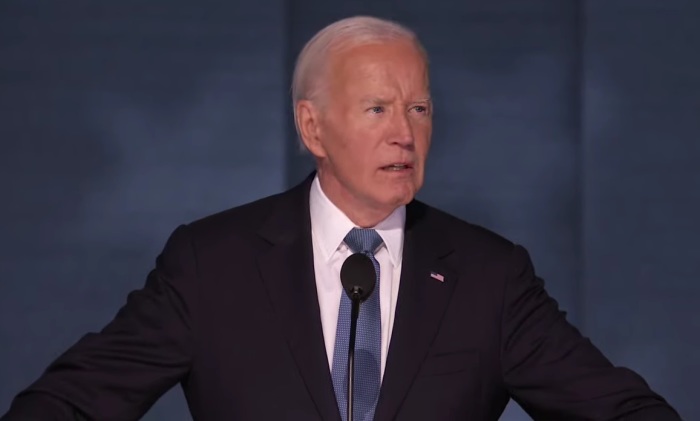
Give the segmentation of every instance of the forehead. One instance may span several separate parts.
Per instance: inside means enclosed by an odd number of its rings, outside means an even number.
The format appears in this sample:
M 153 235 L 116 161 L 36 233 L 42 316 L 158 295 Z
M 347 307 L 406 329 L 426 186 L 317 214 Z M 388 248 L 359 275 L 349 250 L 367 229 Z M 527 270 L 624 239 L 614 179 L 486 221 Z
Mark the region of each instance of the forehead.
M 415 45 L 407 41 L 392 41 L 386 42 L 360 45 L 342 50 L 332 55 L 330 63 L 332 90 L 340 90 L 353 96 L 362 95 L 370 91 L 384 90 L 389 91 L 399 91 L 407 95 L 418 95 L 425 94 L 428 88 L 427 66 L 424 57 Z

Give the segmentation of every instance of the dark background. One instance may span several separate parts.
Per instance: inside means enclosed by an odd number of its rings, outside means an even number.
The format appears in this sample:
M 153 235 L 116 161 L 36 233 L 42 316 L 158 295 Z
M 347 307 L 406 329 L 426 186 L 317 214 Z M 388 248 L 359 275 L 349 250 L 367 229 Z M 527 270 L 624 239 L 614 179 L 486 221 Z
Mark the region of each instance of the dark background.
M 297 151 L 288 87 L 294 58 L 307 38 L 333 20 L 360 13 L 397 19 L 418 31 L 431 56 L 433 93 L 436 105 L 434 143 L 422 198 L 461 217 L 486 226 L 527 247 L 550 290 L 576 323 L 614 362 L 638 371 L 688 419 L 700 419 L 696 384 L 700 376 L 700 316 L 695 307 L 700 301 L 700 50 L 700 3 L 695 0 L 492 0 L 386 1 L 268 0 L 244 1 L 122 0 L 117 2 L 0 0 L 0 410 L 3 414 L 15 393 L 35 379 L 52 359 L 87 331 L 98 330 L 112 318 L 130 290 L 140 287 L 168 235 L 177 224 L 279 191 L 300 181 L 311 167 L 309 159 Z M 190 420 L 179 387 L 156 403 L 146 420 Z M 513 404 L 502 419 L 528 419 Z

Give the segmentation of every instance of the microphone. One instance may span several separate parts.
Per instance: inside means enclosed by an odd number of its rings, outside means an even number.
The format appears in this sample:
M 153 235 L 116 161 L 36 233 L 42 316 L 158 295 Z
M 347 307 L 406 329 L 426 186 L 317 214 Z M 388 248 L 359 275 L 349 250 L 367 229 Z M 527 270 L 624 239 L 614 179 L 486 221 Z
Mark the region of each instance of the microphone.
M 374 291 L 376 283 L 376 274 L 373 263 L 367 255 L 360 253 L 355 253 L 348 257 L 344 262 L 341 268 L 340 275 L 342 286 L 352 303 L 351 312 L 351 322 L 348 355 L 347 411 L 347 421 L 353 421 L 353 404 L 354 400 L 353 395 L 354 373 L 354 353 L 357 325 L 360 303 L 365 301 Z

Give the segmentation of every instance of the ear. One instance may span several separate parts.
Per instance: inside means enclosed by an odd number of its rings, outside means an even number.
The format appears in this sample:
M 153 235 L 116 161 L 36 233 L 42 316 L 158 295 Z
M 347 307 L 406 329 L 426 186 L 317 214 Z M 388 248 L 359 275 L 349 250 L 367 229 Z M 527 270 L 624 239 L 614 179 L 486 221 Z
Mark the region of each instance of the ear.
M 296 105 L 296 123 L 300 133 L 301 140 L 309 151 L 317 158 L 322 158 L 326 156 L 326 152 L 322 145 L 321 138 L 322 129 L 321 124 L 321 111 L 309 100 L 299 100 Z

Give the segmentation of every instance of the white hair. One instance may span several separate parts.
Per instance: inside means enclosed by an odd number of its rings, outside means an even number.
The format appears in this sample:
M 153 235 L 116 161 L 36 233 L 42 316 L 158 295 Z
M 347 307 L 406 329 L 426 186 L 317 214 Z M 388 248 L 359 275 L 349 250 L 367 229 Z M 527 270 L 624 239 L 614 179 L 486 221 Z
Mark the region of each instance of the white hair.
M 293 74 L 291 91 L 295 125 L 300 140 L 301 136 L 297 121 L 296 106 L 300 100 L 309 100 L 320 105 L 320 98 L 325 89 L 324 84 L 328 81 L 325 72 L 331 54 L 343 50 L 366 44 L 404 40 L 412 42 L 424 58 L 427 66 L 428 61 L 427 54 L 414 32 L 406 27 L 396 22 L 369 16 L 356 16 L 337 21 L 325 27 L 309 40 L 300 53 L 297 59 Z M 302 149 L 305 145 L 300 141 Z

